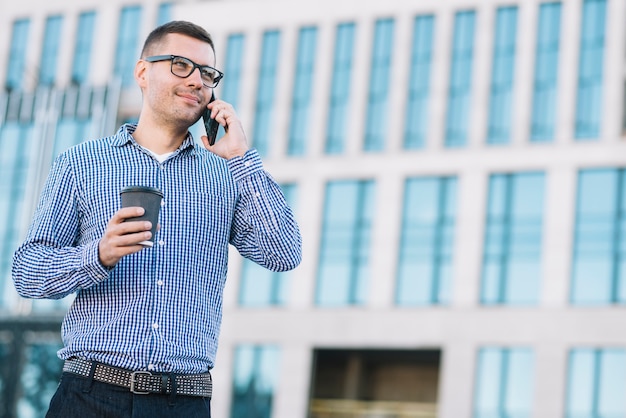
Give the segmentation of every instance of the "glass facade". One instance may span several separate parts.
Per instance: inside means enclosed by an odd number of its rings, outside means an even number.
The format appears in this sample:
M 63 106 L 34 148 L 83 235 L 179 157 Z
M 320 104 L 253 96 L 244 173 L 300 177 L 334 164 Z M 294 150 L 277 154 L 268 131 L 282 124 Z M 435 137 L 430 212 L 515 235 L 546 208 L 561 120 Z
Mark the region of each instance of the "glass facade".
M 272 133 L 272 120 L 274 112 L 277 69 L 279 61 L 280 47 L 280 31 L 268 31 L 263 34 L 261 53 L 261 58 L 258 81 L 254 123 L 252 143 L 262 157 L 269 153 L 270 137 Z
M 426 141 L 429 125 L 429 111 L 428 104 L 430 92 L 430 81 L 433 51 L 435 17 L 431 15 L 416 16 L 414 21 L 412 41 L 410 72 L 406 110 L 404 149 L 419 149 L 424 147 Z
M 531 133 L 530 141 L 535 142 L 549 142 L 554 140 L 557 109 L 557 98 L 561 23 L 561 11 L 562 7 L 560 2 L 544 3 L 540 5 L 536 47 L 533 90 Z
M 597 139 L 600 134 L 602 109 L 602 92 L 604 60 L 606 13 L 606 0 L 583 0 L 583 18 L 581 32 L 578 72 L 578 80 L 576 106 L 575 137 L 579 139 Z
M 20 19 L 13 22 L 11 42 L 7 63 L 7 69 L 5 86 L 7 90 L 15 90 L 23 87 L 23 79 L 26 69 L 26 52 L 28 45 L 28 36 L 30 24 L 30 19 Z
M 517 17 L 518 11 L 517 7 L 501 7 L 497 9 L 494 42 L 489 104 L 489 116 L 487 138 L 487 144 L 506 144 L 510 142 L 512 118 L 513 114 L 513 94 L 515 67 L 517 24 Z
M 544 177 L 543 173 L 519 173 L 515 174 L 495 174 L 491 176 L 489 184 L 489 196 L 485 229 L 485 238 L 481 300 L 482 304 L 534 304 L 538 302 L 541 280 L 542 228 L 543 221 Z
M 476 379 L 476 383 L 473 418 L 531 418 L 533 409 L 532 401 L 533 395 L 534 365 L 534 356 L 532 350 L 527 348 L 513 348 L 485 347 L 479 351 Z
M 356 28 L 355 23 L 342 23 L 337 26 L 333 63 L 330 97 L 328 105 L 328 122 L 325 147 L 326 154 L 339 154 L 343 153 L 345 145 L 345 138 L 347 134 L 347 121 L 350 95 L 350 82 L 352 75 L 354 41 Z
M 3 180 L 0 185 L 0 279 L 4 279 L 0 287 L 0 307 L 8 307 L 10 302 L 10 296 L 13 292 L 6 292 L 14 287 L 11 279 L 11 264 L 14 252 L 23 237 L 21 227 L 24 223 L 23 217 L 30 215 L 24 212 L 25 198 L 29 171 L 36 160 L 38 149 L 34 140 L 34 127 L 32 123 L 24 123 L 12 121 L 3 124 L 0 128 L 0 176 Z
M 243 57 L 245 42 L 245 35 L 240 33 L 229 35 L 227 39 L 225 60 L 224 65 L 224 70 L 225 76 L 220 82 L 219 88 L 221 92 L 215 94 L 220 95 L 223 100 L 231 104 L 237 111 L 240 98 L 240 90 L 243 62 Z M 224 135 L 224 128 L 220 125 L 218 132 L 218 139 Z M 206 134 L 202 126 L 202 135 Z
M 445 138 L 445 147 L 463 147 L 467 144 L 471 101 L 471 90 L 474 47 L 475 11 L 463 11 L 455 14 L 451 64 L 448 92 Z
M 300 29 L 299 33 L 297 55 L 296 53 L 295 73 L 292 96 L 291 109 L 291 116 L 288 143 L 288 154 L 294 156 L 303 155 L 306 153 L 307 143 L 310 139 L 309 131 L 311 108 L 312 92 L 315 85 L 314 80 L 314 75 L 316 52 L 317 35 L 318 31 L 316 27 L 305 27 Z
M 90 65 L 92 49 L 93 38 L 96 16 L 96 12 L 85 12 L 80 14 L 78 22 L 78 27 L 76 36 L 74 56 L 72 71 L 72 82 L 79 84 L 85 83 L 89 78 Z
M 54 85 L 56 80 L 57 66 L 57 60 L 59 52 L 59 46 L 61 34 L 63 18 L 62 16 L 49 16 L 46 20 L 41 59 L 39 69 L 39 85 L 44 85 L 49 86 Z
M 235 353 L 233 387 L 233 393 L 230 418 L 271 418 L 273 402 L 278 383 L 280 355 L 279 349 L 273 346 L 241 345 L 236 348 Z
M 578 192 L 576 208 L 576 221 L 574 233 L 573 272 L 571 291 L 571 299 L 574 304 L 590 305 L 623 304 L 626 300 L 626 225 L 624 220 L 626 212 L 626 171 L 622 169 L 587 169 L 580 171 L 578 181 Z
M 157 21 L 157 25 L 161 25 L 166 23 L 172 20 L 171 17 L 173 4 L 171 3 L 161 3 L 158 8 Z
M 114 70 L 114 75 L 120 79 L 124 87 L 131 86 L 134 82 L 134 71 L 135 65 L 140 56 L 139 34 L 139 30 L 141 26 L 141 12 L 142 10 L 140 6 L 128 6 L 121 9 L 117 38 L 116 51 Z
M 570 351 L 567 388 L 566 411 L 565 418 L 618 418 L 626 416 L 626 402 L 623 397 L 626 392 L 626 350 L 622 348 L 577 348 Z
M 289 285 L 292 274 L 289 272 L 272 272 L 247 259 L 243 259 L 242 273 L 240 282 L 239 297 L 239 306 L 254 307 L 281 306 L 286 305 L 289 297 Z M 282 185 L 281 188 L 290 207 L 296 213 L 296 185 L 292 184 Z
M 404 204 L 397 279 L 398 283 L 396 299 L 398 305 L 410 306 L 415 305 L 444 304 L 450 302 L 452 282 L 453 240 L 456 216 L 457 179 L 453 177 L 410 178 L 405 182 Z
M 369 269 L 370 238 L 374 212 L 374 182 L 367 180 L 346 180 L 327 182 L 322 231 L 316 300 L 319 306 L 340 306 L 357 305 L 365 303 L 367 297 Z
M 227 43 L 224 70 L 225 76 L 220 83 L 221 93 L 223 100 L 233 105 L 236 110 L 240 97 L 240 89 L 243 61 L 243 57 L 245 42 L 245 35 L 238 33 L 229 35 L 227 39 Z
M 389 89 L 391 66 L 392 64 L 394 21 L 393 19 L 381 19 L 376 21 L 375 27 L 374 42 L 371 63 L 368 98 L 367 105 L 367 113 L 365 121 L 365 135 L 363 147 L 365 151 L 383 151 L 385 144 L 385 135 L 388 130 L 387 122 Z

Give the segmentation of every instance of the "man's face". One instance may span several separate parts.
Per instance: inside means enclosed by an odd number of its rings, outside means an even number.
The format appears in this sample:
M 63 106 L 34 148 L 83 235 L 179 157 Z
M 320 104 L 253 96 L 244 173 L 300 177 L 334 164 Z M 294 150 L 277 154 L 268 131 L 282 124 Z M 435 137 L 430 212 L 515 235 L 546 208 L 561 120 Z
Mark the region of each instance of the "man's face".
M 171 73 L 171 61 L 167 60 L 152 63 L 144 62 L 145 68 L 143 74 L 138 80 L 144 94 L 144 109 L 150 113 L 162 123 L 173 124 L 186 129 L 197 121 L 206 107 L 211 96 L 212 89 L 203 85 L 199 69 L 195 69 L 187 78 L 179 77 Z M 187 58 L 200 65 L 215 66 L 215 54 L 211 47 L 208 43 L 181 34 L 168 34 L 163 42 L 151 49 L 150 55 L 175 55 Z

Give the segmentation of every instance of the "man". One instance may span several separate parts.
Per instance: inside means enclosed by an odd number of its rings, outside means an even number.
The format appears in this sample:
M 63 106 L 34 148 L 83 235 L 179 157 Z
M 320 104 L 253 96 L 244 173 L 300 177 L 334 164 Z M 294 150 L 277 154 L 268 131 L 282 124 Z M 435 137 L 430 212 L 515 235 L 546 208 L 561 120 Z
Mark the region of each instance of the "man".
M 177 21 L 160 26 L 148 36 L 134 74 L 144 99 L 137 125 L 124 125 L 111 137 L 85 142 L 62 153 L 53 165 L 25 242 L 16 251 L 13 264 L 13 276 L 16 289 L 22 297 L 55 299 L 77 294 L 62 324 L 63 347 L 58 354 L 64 362 L 64 372 L 47 414 L 51 417 L 109 417 L 210 416 L 211 381 L 209 371 L 214 364 L 222 312 L 222 298 L 226 275 L 229 242 L 244 256 L 273 271 L 284 271 L 297 267 L 301 258 L 301 237 L 293 215 L 276 183 L 264 171 L 257 151 L 248 148 L 242 125 L 232 106 L 219 100 L 208 103 L 221 75 L 215 68 L 215 52 L 209 33 L 193 23 Z M 164 195 L 153 247 L 145 247 L 139 243 L 152 237 L 150 221 L 124 221 L 144 213 L 141 207 L 120 208 L 119 192 L 126 186 L 158 187 Z M 212 146 L 203 135 L 204 149 L 196 145 L 188 131 L 207 107 L 216 121 L 225 128 L 225 135 Z

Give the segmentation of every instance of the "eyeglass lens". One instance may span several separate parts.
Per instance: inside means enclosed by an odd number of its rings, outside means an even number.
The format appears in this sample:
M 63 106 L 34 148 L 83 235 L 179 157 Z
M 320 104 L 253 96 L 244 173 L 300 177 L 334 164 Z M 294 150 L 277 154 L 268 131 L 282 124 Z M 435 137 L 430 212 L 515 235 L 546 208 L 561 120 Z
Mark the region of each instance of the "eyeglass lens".
M 183 57 L 174 57 L 171 62 L 171 70 L 174 75 L 184 78 L 190 76 L 197 66 L 199 68 L 203 84 L 208 87 L 216 87 L 216 79 L 218 75 L 217 71 L 207 66 L 201 66 L 196 65 L 190 60 Z

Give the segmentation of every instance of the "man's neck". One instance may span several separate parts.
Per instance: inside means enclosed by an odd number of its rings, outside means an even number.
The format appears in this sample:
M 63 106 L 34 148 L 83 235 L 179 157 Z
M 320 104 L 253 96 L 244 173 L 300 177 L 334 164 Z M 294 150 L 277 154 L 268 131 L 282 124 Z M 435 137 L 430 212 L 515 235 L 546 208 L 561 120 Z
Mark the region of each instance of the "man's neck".
M 136 129 L 132 135 L 138 144 L 152 151 L 157 154 L 163 154 L 174 151 L 180 147 L 187 135 L 187 130 L 181 130 L 169 128 L 152 124 L 142 123 L 141 118 Z

